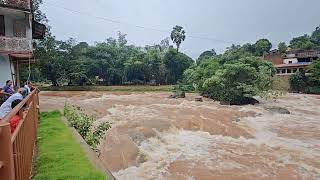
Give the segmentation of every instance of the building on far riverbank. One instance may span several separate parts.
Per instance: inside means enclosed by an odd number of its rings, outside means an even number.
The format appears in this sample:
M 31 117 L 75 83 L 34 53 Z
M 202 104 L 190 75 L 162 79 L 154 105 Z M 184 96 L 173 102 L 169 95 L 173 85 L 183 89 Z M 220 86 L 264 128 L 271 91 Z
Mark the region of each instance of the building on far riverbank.
M 282 54 L 277 50 L 274 50 L 269 53 L 264 55 L 264 60 L 268 61 L 273 63 L 277 70 L 277 75 L 291 75 L 298 71 L 302 72 L 306 70 L 308 66 L 310 66 L 316 59 L 320 57 L 320 51 L 316 50 L 288 50 L 286 53 Z
M 44 36 L 46 28 L 45 25 L 39 23 L 34 21 L 32 11 L 32 0 L 2 0 L 0 3 L 0 88 L 4 84 L 6 80 L 12 80 L 16 86 L 20 86 L 20 69 L 22 64 L 34 63 L 33 52 L 32 39 L 42 39 Z

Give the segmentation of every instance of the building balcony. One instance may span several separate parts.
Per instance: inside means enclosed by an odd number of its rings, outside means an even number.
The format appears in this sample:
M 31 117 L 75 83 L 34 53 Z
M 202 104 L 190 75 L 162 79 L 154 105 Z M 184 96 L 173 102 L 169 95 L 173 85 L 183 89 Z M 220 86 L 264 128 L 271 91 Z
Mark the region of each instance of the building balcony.
M 0 0 L 0 6 L 5 7 L 17 9 L 26 10 L 31 10 L 31 3 L 30 1 L 32 0 Z
M 16 53 L 31 52 L 33 48 L 32 47 L 32 41 L 31 39 L 14 37 L 0 37 L 0 52 L 4 53 L 8 53 L 8 54 L 12 53 Z

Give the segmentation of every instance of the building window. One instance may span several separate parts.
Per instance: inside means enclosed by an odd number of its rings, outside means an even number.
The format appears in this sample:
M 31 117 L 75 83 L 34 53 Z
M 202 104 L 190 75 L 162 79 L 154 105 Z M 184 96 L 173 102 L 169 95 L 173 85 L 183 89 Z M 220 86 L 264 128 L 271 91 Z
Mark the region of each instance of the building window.
M 295 67 L 293 70 L 293 73 L 296 73 L 297 71 L 297 69 Z
M 292 73 L 292 70 L 291 69 L 287 69 L 287 73 Z
M 281 74 L 281 72 L 278 68 L 277 70 L 277 74 Z
M 286 69 L 282 69 L 281 72 L 283 74 L 287 73 L 286 72 Z
M 13 25 L 13 30 L 15 38 L 16 37 L 26 37 L 26 26 L 24 21 L 18 20 L 19 21 L 15 21 Z
M 2 15 L 0 15 L 0 36 L 5 36 L 5 23 L 4 16 Z
M 292 64 L 292 61 L 289 61 L 289 64 Z

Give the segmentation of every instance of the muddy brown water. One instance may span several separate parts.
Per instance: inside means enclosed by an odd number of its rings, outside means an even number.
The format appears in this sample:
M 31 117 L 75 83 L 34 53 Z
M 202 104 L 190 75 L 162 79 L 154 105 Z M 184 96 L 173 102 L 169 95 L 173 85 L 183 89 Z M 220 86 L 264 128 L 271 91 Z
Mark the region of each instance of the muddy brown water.
M 65 101 L 82 107 L 90 114 L 97 116 L 97 123 L 107 121 L 112 122 L 112 128 L 106 134 L 99 147 L 101 153 L 99 157 L 119 180 L 152 179 L 263 179 L 320 179 L 320 96 L 290 94 L 275 101 L 264 101 L 260 104 L 255 106 L 250 105 L 244 106 L 223 106 L 216 102 L 207 99 L 203 102 L 194 102 L 195 94 L 187 94 L 187 99 L 168 99 L 169 93 L 135 93 L 113 92 L 41 92 L 40 97 L 42 111 L 62 109 Z M 287 108 L 292 114 L 285 115 L 267 111 L 264 106 L 277 106 Z

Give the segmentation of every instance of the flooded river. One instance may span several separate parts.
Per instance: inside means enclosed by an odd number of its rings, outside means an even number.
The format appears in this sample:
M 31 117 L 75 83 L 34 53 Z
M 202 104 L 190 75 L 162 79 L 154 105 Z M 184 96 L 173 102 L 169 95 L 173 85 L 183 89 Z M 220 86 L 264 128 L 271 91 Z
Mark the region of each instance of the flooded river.
M 320 96 L 302 95 L 291 94 L 276 101 L 264 102 L 255 106 L 250 105 L 244 106 L 223 106 L 216 102 L 206 99 L 202 102 L 194 102 L 196 94 L 187 94 L 187 99 L 168 99 L 169 93 L 134 93 L 112 92 L 41 92 L 41 110 L 45 111 L 57 109 L 62 109 L 65 101 L 85 108 L 89 114 L 96 115 L 99 122 L 108 121 L 112 123 L 112 128 L 106 134 L 99 147 L 101 153 L 99 157 L 118 180 L 152 179 L 204 179 L 286 179 L 290 180 L 299 179 L 320 179 Z M 265 109 L 273 106 L 287 108 L 292 114 L 282 114 Z

